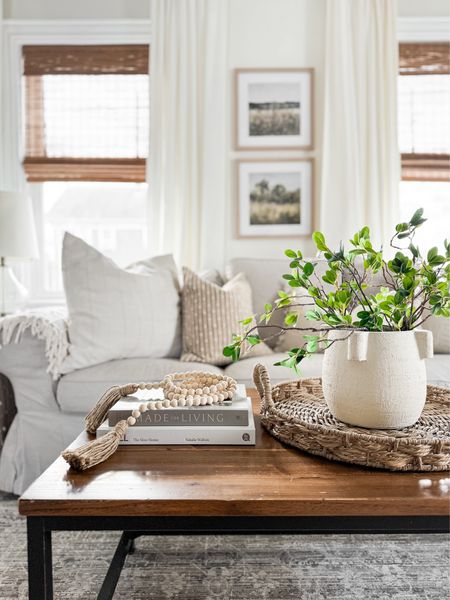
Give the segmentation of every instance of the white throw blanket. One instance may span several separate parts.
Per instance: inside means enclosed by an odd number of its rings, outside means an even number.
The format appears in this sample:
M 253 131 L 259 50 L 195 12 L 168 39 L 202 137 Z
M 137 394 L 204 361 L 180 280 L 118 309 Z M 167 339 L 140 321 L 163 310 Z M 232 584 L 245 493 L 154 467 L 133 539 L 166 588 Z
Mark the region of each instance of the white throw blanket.
M 0 319 L 0 342 L 4 345 L 11 343 L 18 343 L 25 331 L 29 330 L 32 335 L 45 342 L 45 353 L 48 363 L 47 373 L 48 371 L 56 381 L 60 375 L 60 369 L 62 362 L 68 353 L 69 342 L 67 332 L 67 313 L 64 307 L 49 308 L 32 310 L 21 313 L 7 316 Z

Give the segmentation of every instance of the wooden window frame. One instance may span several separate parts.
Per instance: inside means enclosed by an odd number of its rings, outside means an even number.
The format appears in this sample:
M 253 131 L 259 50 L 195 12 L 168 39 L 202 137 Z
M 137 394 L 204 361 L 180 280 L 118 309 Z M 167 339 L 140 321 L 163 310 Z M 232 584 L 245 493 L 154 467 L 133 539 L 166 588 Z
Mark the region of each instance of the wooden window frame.
M 146 182 L 146 162 L 145 158 L 66 157 L 47 157 L 45 147 L 45 129 L 41 77 L 48 74 L 53 75 L 145 74 L 149 73 L 149 44 L 98 44 L 94 45 L 78 44 L 22 45 L 23 73 L 25 84 L 25 108 L 26 112 L 25 133 L 25 154 L 23 165 L 28 182 L 63 181 Z
M 424 76 L 436 74 L 450 75 L 450 42 L 425 42 L 400 42 L 399 47 L 399 76 L 406 76 L 417 75 Z M 401 179 L 407 181 L 450 181 L 450 154 L 414 153 L 401 153 Z

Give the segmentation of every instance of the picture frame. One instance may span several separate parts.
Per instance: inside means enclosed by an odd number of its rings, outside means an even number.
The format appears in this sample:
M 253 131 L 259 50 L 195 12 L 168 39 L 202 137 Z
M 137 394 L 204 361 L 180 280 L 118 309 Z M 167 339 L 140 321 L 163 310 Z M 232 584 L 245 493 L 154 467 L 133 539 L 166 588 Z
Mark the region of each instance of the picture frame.
M 261 68 L 257 69 L 235 69 L 235 150 L 285 150 L 312 149 L 314 144 L 313 128 L 314 68 Z
M 313 232 L 314 214 L 314 160 L 308 158 L 288 159 L 267 158 L 263 159 L 242 159 L 237 161 L 237 201 L 238 207 L 237 232 L 238 238 L 296 237 L 309 235 Z

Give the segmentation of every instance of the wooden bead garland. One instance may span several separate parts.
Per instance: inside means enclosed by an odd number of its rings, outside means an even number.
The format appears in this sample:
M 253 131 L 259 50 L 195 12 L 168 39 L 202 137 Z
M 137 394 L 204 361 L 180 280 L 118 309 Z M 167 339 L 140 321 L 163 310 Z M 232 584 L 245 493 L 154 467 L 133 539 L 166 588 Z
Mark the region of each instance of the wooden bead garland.
M 189 372 L 168 374 L 161 382 L 152 382 L 130 383 L 123 386 L 113 386 L 105 392 L 85 419 L 85 428 L 88 433 L 95 434 L 97 429 L 104 421 L 108 412 L 117 401 L 140 390 L 163 389 L 164 400 L 151 400 L 143 403 L 125 420 L 119 421 L 109 433 L 74 450 L 67 450 L 62 453 L 63 458 L 76 470 L 84 470 L 102 462 L 114 453 L 129 427 L 135 425 L 139 416 L 149 410 L 156 410 L 180 407 L 196 407 L 231 402 L 237 388 L 237 382 L 229 376 L 213 373 L 193 371 Z
M 181 407 L 194 407 L 217 404 L 231 401 L 237 388 L 236 381 L 230 377 L 221 375 L 194 371 L 194 372 L 168 374 L 161 382 L 129 384 L 133 394 L 139 390 L 163 389 L 164 395 L 164 400 L 152 400 L 140 405 L 138 409 L 133 410 L 132 415 L 126 419 L 129 426 L 133 426 L 141 414 L 149 410 L 154 410 Z

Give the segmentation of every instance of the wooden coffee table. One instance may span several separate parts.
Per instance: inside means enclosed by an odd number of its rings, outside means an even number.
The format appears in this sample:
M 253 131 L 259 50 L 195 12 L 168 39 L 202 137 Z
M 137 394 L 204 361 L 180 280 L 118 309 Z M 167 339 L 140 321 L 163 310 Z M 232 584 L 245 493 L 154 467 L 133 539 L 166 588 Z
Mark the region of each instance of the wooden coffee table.
M 281 444 L 264 431 L 257 420 L 257 447 L 209 446 L 123 446 L 105 463 L 82 473 L 71 470 L 62 458 L 57 459 L 28 489 L 19 500 L 19 512 L 27 517 L 29 589 L 29 600 L 49 600 L 53 598 L 52 583 L 51 532 L 58 530 L 119 530 L 124 531 L 97 599 L 104 600 L 112 598 L 125 558 L 134 549 L 134 539 L 140 535 L 182 534 L 329 533 L 362 533 L 445 532 L 449 530 L 448 512 L 450 479 L 447 473 L 393 473 L 342 464 L 306 454 Z M 89 438 L 84 432 L 73 443 L 74 448 Z M 256 393 L 252 391 L 254 410 L 258 412 Z

